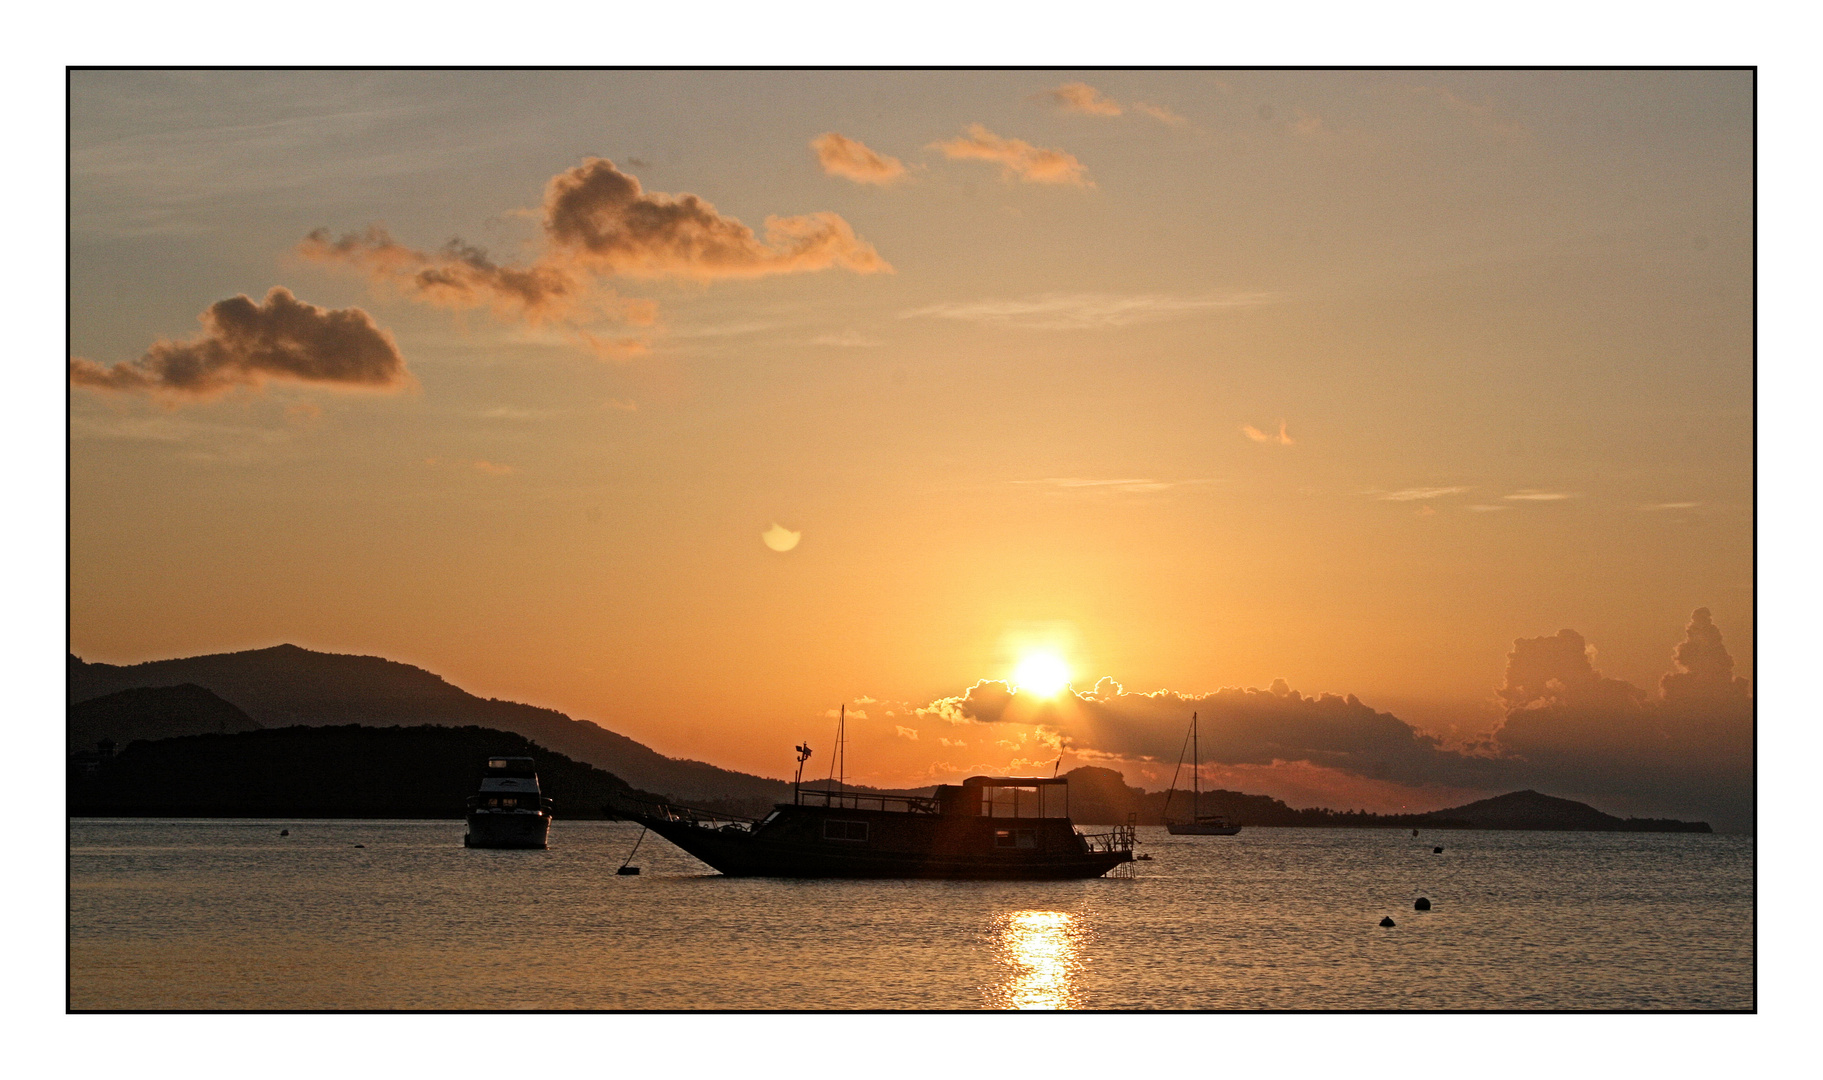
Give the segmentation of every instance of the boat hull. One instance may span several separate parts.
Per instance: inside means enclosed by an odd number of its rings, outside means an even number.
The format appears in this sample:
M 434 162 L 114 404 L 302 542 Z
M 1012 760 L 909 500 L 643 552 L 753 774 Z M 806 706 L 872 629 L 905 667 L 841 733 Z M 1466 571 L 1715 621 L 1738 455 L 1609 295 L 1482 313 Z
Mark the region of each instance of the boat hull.
M 1096 878 L 1131 860 L 1131 851 L 1037 852 L 1015 851 L 985 855 L 895 851 L 841 851 L 813 844 L 771 842 L 740 829 L 714 829 L 642 814 L 626 814 L 630 820 L 636 820 L 724 875 L 805 878 L 904 878 L 1002 880 L 1056 880 Z
M 468 816 L 464 846 L 474 848 L 534 849 L 547 849 L 550 817 L 542 813 L 471 812 Z
M 1223 836 L 1236 835 L 1242 829 L 1239 825 L 1203 823 L 1167 823 L 1168 832 L 1172 835 L 1200 835 Z

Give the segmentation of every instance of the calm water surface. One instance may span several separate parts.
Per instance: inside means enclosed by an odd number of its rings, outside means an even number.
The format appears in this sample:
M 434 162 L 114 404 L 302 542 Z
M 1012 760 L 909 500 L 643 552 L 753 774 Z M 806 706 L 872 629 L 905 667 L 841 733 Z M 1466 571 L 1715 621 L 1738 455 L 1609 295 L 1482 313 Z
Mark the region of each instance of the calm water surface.
M 1135 878 L 1040 883 L 799 881 L 725 878 L 653 835 L 636 855 L 640 877 L 615 876 L 640 830 L 624 822 L 556 822 L 548 852 L 464 850 L 462 822 L 139 820 L 78 820 L 71 825 L 70 1005 L 76 1009 L 1009 1009 L 1752 1009 L 1752 839 L 1732 836 L 1359 830 L 1248 829 L 1236 837 L 1178 837 L 1143 827 Z M 1432 912 L 1412 910 L 1418 895 L 1434 901 Z

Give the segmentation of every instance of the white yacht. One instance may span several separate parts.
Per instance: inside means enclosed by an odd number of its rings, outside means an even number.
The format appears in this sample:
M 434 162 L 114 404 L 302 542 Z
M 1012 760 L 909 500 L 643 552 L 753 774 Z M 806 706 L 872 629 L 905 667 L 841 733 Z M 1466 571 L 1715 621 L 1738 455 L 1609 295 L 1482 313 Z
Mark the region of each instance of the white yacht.
M 495 848 L 546 848 L 552 808 L 551 800 L 542 796 L 533 759 L 528 757 L 490 757 L 484 764 L 479 790 L 467 800 L 467 829 L 464 842 L 466 847 Z

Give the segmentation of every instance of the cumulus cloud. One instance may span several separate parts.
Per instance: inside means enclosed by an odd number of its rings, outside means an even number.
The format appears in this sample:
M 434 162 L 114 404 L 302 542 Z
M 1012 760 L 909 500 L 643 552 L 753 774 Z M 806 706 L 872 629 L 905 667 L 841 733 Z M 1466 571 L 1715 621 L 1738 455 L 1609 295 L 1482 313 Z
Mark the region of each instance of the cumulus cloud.
M 360 308 L 326 309 L 301 301 L 283 287 L 274 287 L 261 303 L 243 294 L 213 304 L 199 316 L 203 332 L 187 341 L 158 341 L 137 360 L 106 366 L 77 356 L 69 359 L 69 377 L 73 384 L 99 390 L 149 392 L 176 398 L 205 398 L 239 386 L 259 387 L 270 380 L 374 390 L 396 390 L 411 382 L 403 358 L 390 335 Z
M 1112 117 L 1121 115 L 1123 110 L 1119 104 L 1103 95 L 1099 90 L 1083 82 L 1070 82 L 1047 91 L 1044 96 L 1062 110 L 1087 115 Z
M 895 732 L 898 737 L 916 741 L 919 733 L 916 729 L 909 728 L 895 724 Z
M 1287 421 L 1281 420 L 1278 431 L 1276 435 L 1263 431 L 1248 424 L 1243 424 L 1240 430 L 1250 440 L 1261 443 L 1271 443 L 1279 445 L 1293 445 L 1296 441 L 1288 434 Z
M 1283 686 L 1272 690 L 1229 688 L 1199 695 L 1167 690 L 1133 693 L 1106 677 L 1088 691 L 1072 691 L 1054 700 L 1023 695 L 1001 681 L 982 681 L 961 694 L 931 702 L 920 713 L 953 724 L 1033 724 L 1049 746 L 1061 743 L 1082 760 L 1175 761 L 1192 711 L 1200 715 L 1200 745 L 1205 763 L 1235 766 L 1297 762 L 1378 779 L 1418 785 L 1444 784 L 1473 786 L 1492 778 L 1498 766 L 1487 758 L 1444 748 L 1439 738 L 1421 732 L 1388 713 L 1377 712 L 1353 697 L 1322 694 L 1311 698 Z
M 900 318 L 938 318 L 1033 330 L 1111 329 L 1187 316 L 1206 311 L 1257 306 L 1277 300 L 1276 294 L 1257 292 L 1234 292 L 1191 296 L 1160 294 L 1046 294 L 1034 297 L 935 304 L 902 312 Z
M 306 259 L 352 266 L 422 302 L 453 308 L 488 307 L 501 317 L 535 324 L 549 320 L 578 324 L 604 317 L 642 328 L 655 322 L 656 306 L 649 300 L 623 298 L 597 280 L 602 277 L 674 277 L 700 281 L 820 271 L 838 266 L 858 273 L 891 272 L 892 267 L 839 216 L 828 212 L 766 218 L 763 236 L 694 194 L 651 193 L 607 159 L 591 157 L 549 179 L 541 207 L 541 248 L 524 266 L 500 263 L 479 248 L 455 239 L 433 252 L 410 248 L 376 225 L 335 239 L 326 228 L 309 233 L 297 250 Z M 640 339 L 606 340 L 589 337 L 590 345 L 607 356 L 643 349 Z
M 832 131 L 824 133 L 811 140 L 810 144 L 824 172 L 829 175 L 842 177 L 863 184 L 887 185 L 906 177 L 906 169 L 899 159 L 879 153 L 859 142 Z
M 980 124 L 969 125 L 966 135 L 931 145 L 953 160 L 981 160 L 999 164 L 1003 180 L 1093 187 L 1093 182 L 1087 177 L 1086 168 L 1076 157 L 1062 150 L 1041 148 L 1019 139 L 998 136 Z
M 1657 693 L 1603 675 L 1593 666 L 1594 650 L 1575 630 L 1562 630 L 1556 636 L 1516 640 L 1500 695 L 1508 710 L 1488 744 L 1520 780 L 1568 794 L 1604 798 L 1628 812 L 1680 814 L 1705 817 L 1726 828 L 1751 826 L 1753 705 L 1749 684 L 1733 674 L 1733 663 L 1707 608 L 1695 611 Z
M 1279 678 L 1267 689 L 1227 688 L 1201 694 L 1174 690 L 1132 692 L 1109 678 L 1051 699 L 1022 693 L 1005 681 L 987 680 L 915 710 L 928 722 L 947 724 L 955 735 L 976 724 L 993 728 L 984 745 L 1061 747 L 1076 762 L 1169 769 L 1179 756 L 1189 716 L 1197 712 L 1206 775 L 1277 791 L 1297 791 L 1312 804 L 1372 791 L 1377 799 L 1406 790 L 1416 802 L 1469 792 L 1492 794 L 1528 787 L 1590 801 L 1611 813 L 1695 818 L 1726 828 L 1751 828 L 1753 700 L 1707 608 L 1694 613 L 1657 693 L 1605 675 L 1595 666 L 1595 649 L 1575 630 L 1515 641 L 1498 695 L 1505 716 L 1491 732 L 1454 744 L 1348 695 L 1304 695 Z

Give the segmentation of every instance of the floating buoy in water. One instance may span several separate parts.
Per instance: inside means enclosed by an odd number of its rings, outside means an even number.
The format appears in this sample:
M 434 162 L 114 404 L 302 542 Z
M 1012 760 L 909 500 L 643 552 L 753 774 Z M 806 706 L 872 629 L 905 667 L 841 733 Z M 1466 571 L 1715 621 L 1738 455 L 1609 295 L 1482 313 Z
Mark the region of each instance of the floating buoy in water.
M 363 844 L 355 844 L 354 847 L 359 848 L 363 848 L 366 846 Z
M 1380 921 L 1379 926 L 1386 928 L 1394 927 L 1397 925 L 1389 915 Z
M 288 829 L 282 829 L 279 835 L 282 837 L 288 837 L 289 833 Z
M 1423 911 L 1431 911 L 1432 905 L 1428 898 L 1422 897 L 1418 897 L 1414 904 L 1414 910 Z
M 1438 846 L 1433 848 L 1433 853 L 1443 853 L 1444 847 Z
M 638 866 L 622 866 L 617 870 L 617 874 L 623 876 L 629 876 L 638 875 L 642 872 Z

